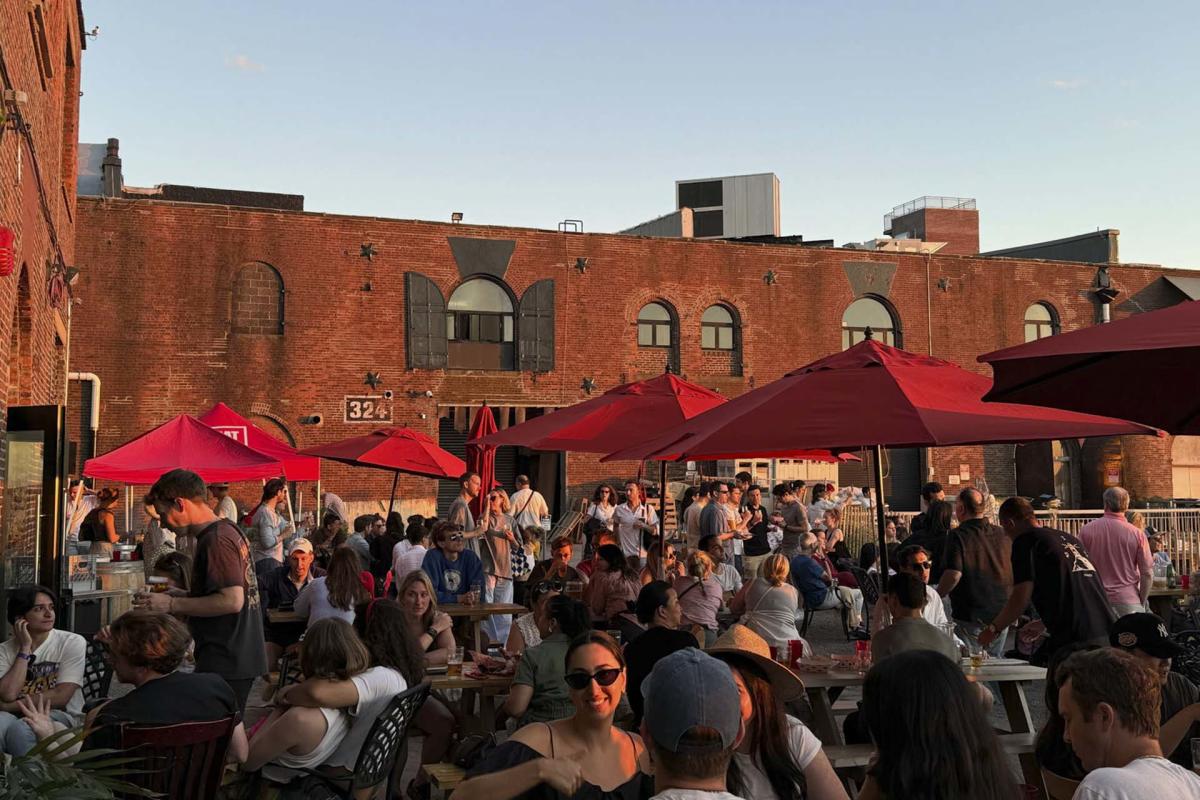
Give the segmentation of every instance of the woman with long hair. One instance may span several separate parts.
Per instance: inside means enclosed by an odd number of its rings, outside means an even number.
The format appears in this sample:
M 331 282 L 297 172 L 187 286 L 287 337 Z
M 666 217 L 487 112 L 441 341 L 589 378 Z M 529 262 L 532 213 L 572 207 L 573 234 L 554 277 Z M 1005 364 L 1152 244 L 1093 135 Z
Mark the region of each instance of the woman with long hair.
M 481 521 L 483 533 L 479 538 L 484 583 L 481 600 L 485 603 L 512 603 L 514 599 L 514 586 L 512 566 L 512 547 L 522 544 L 516 522 L 510 514 L 511 504 L 508 495 L 504 490 L 498 488 L 490 491 L 485 498 L 487 505 Z M 495 614 L 480 622 L 482 631 L 494 642 L 501 643 L 507 641 L 512 616 Z
M 684 624 L 698 626 L 704 630 L 705 646 L 709 646 L 716 640 L 719 627 L 717 617 L 722 601 L 722 589 L 720 583 L 713 576 L 713 563 L 709 556 L 702 551 L 695 551 L 687 559 L 687 575 L 675 578 L 672 585 L 677 594 L 682 613 Z
M 604 544 L 597 549 L 595 570 L 584 590 L 583 599 L 591 612 L 593 620 L 600 624 L 611 625 L 623 631 L 639 630 L 630 613 L 632 606 L 642 586 L 638 570 L 630 564 L 619 546 L 612 544 Z
M 800 638 L 795 622 L 800 601 L 797 589 L 789 582 L 790 566 L 788 559 L 784 555 L 774 554 L 769 556 L 760 564 L 758 577 L 746 583 L 730 605 L 731 612 L 740 618 L 741 623 L 763 639 L 772 647 L 777 647 L 791 640 Z M 811 650 L 806 642 L 803 646 L 806 652 Z
M 728 664 L 733 672 L 740 698 L 744 735 L 731 762 L 727 778 L 729 792 L 740 797 L 764 800 L 846 800 L 847 796 L 816 736 L 799 720 L 786 714 L 784 703 L 803 696 L 804 688 L 800 677 L 787 667 L 773 661 L 768 643 L 744 626 L 735 624 L 708 650 L 709 654 Z
M 953 504 L 944 500 L 938 500 L 929 504 L 926 514 L 926 522 L 925 529 L 913 537 L 913 541 L 906 541 L 905 545 L 920 544 L 932 555 L 933 565 L 929 585 L 936 586 L 944 569 L 944 555 L 946 542 L 953 525 Z
M 607 800 L 635 800 L 653 795 L 653 781 L 646 749 L 639 736 L 613 727 L 613 718 L 627 683 L 624 658 L 620 646 L 604 632 L 592 631 L 575 638 L 565 650 L 564 664 L 572 714 L 556 721 L 525 726 L 468 772 L 468 778 L 455 789 L 455 800 L 578 800 L 600 798 Z
M 299 772 L 324 763 L 334 755 L 350 727 L 349 716 L 342 707 L 315 707 L 290 704 L 275 709 L 253 736 L 244 768 L 249 771 L 261 769 L 268 779 L 286 781 Z M 371 660 L 367 649 L 349 623 L 336 617 L 316 621 L 308 630 L 300 646 L 300 665 L 305 678 L 304 683 L 330 681 L 348 682 L 368 669 Z
M 452 629 L 452 618 L 437 609 L 437 598 L 431 581 L 427 574 L 419 569 L 409 573 L 398 586 L 398 607 L 403 610 L 404 626 L 408 635 L 424 655 L 424 663 L 429 666 L 439 666 L 446 664 L 449 653 L 456 647 Z
M 561 719 L 571 714 L 571 704 L 564 677 L 564 658 L 572 640 L 591 629 L 587 609 L 580 603 L 561 595 L 552 598 L 547 605 L 548 622 L 543 640 L 539 645 L 527 649 L 520 659 L 509 695 L 502 709 L 502 717 L 517 719 L 520 725 Z
M 330 560 L 326 575 L 313 579 L 297 596 L 293 608 L 299 616 L 307 618 L 309 628 L 320 619 L 335 617 L 353 624 L 356 614 L 356 607 L 369 601 L 371 597 L 359 576 L 361 564 L 357 554 L 347 546 L 341 546 L 334 551 Z
M 506 653 L 517 656 L 521 655 L 527 648 L 534 647 L 541 643 L 545 632 L 549 630 L 550 620 L 547 610 L 548 603 L 552 598 L 562 594 L 565 590 L 565 582 L 554 579 L 536 581 L 529 591 L 529 602 L 530 612 L 516 618 L 504 648 Z
M 604 483 L 597 486 L 593 494 L 592 501 L 589 505 L 584 515 L 585 519 L 595 519 L 602 523 L 605 528 L 612 530 L 612 516 L 617 504 L 617 493 L 610 484 Z
M 79 534 L 79 542 L 90 542 L 90 555 L 112 558 L 113 547 L 120 539 L 116 531 L 114 510 L 121 493 L 114 489 L 106 488 L 100 490 L 96 496 L 97 505 L 84 518 L 80 525 Z
M 998 740 L 976 695 L 959 666 L 935 651 L 915 650 L 895 654 L 873 666 L 865 679 L 862 712 L 867 729 L 876 747 L 877 759 L 867 770 L 867 777 L 859 797 L 863 800 L 950 800 L 961 797 L 976 800 L 1009 800 L 1019 794 Z
M 647 551 L 647 562 L 645 567 L 641 570 L 640 579 L 643 586 L 655 580 L 665 580 L 671 583 L 675 578 L 684 576 L 687 572 L 684 566 L 677 558 L 673 544 L 656 541 Z

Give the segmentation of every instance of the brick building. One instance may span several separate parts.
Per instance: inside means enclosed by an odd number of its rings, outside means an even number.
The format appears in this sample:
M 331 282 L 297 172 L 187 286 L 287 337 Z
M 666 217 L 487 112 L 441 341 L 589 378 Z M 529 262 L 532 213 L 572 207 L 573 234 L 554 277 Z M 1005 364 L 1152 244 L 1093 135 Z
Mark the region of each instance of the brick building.
M 75 188 L 81 52 L 84 46 L 82 9 L 78 0 L 31 0 L 0 4 L 0 229 L 0 235 L 12 234 L 11 273 L 6 264 L 0 275 L 0 399 L 4 423 L 0 428 L 0 582 L 6 586 L 38 577 L 50 581 L 54 560 L 37 560 L 39 536 L 43 553 L 55 552 L 62 404 L 65 394 L 67 354 L 71 321 L 68 284 L 74 273 Z
M 688 379 L 734 397 L 860 338 L 868 325 L 887 341 L 986 373 L 974 358 L 985 351 L 1098 322 L 1100 267 L 1118 294 L 1111 313 L 1118 317 L 1186 299 L 1186 274 L 1153 266 L 979 256 L 976 209 L 912 208 L 893 218 L 893 229 L 940 237 L 942 252 L 864 250 L 551 231 L 312 213 L 260 194 L 241 201 L 274 208 L 215 204 L 212 190 L 163 187 L 79 199 L 79 259 L 86 267 L 78 289 L 88 312 L 77 319 L 72 363 L 103 378 L 101 453 L 180 412 L 199 413 L 222 400 L 301 448 L 362 432 L 387 420 L 421 429 L 458 449 L 473 410 L 485 402 L 498 411 L 501 426 L 586 398 L 593 382 L 596 392 L 673 367 Z M 896 507 L 912 507 L 918 483 L 931 476 L 950 484 L 986 477 L 995 494 L 1055 492 L 1072 504 L 1094 507 L 1104 483 L 1120 480 L 1138 497 L 1172 496 L 1172 442 L 1128 437 L 1122 440 L 963 448 L 893 454 L 889 468 Z M 635 474 L 638 464 L 601 464 L 591 456 L 501 452 L 502 472 L 527 471 L 559 504 L 598 483 Z M 365 501 L 387 496 L 387 475 L 326 464 L 325 484 L 347 499 Z M 432 480 L 401 478 L 405 510 L 429 510 L 437 494 Z M 843 468 L 845 481 L 866 479 L 851 466 Z

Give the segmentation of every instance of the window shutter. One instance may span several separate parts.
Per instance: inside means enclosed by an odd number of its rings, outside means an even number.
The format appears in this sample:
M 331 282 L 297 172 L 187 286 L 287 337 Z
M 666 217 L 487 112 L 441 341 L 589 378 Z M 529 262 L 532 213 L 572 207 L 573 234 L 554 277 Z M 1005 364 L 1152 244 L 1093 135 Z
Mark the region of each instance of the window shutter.
M 447 329 L 445 300 L 437 285 L 427 277 L 418 273 L 408 272 L 405 276 L 406 304 L 406 351 L 408 368 L 443 369 L 447 367 Z
M 518 316 L 518 369 L 536 372 L 548 372 L 553 370 L 555 340 L 554 279 L 544 279 L 533 284 L 526 291 L 520 301 Z

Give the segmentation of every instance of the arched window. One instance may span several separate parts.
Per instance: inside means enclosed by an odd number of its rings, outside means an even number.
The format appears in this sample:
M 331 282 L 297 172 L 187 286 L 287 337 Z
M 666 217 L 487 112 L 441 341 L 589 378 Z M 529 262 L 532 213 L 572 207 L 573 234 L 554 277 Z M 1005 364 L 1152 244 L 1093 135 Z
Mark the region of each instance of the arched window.
M 866 331 L 870 329 L 875 340 L 888 345 L 899 347 L 901 339 L 899 321 L 890 308 L 882 301 L 873 297 L 863 297 L 853 302 L 844 312 L 842 320 L 842 347 L 846 349 L 866 339 Z
M 736 325 L 733 314 L 726 306 L 718 304 L 709 307 L 704 311 L 701 320 L 701 345 L 702 349 L 731 351 L 735 349 L 736 335 Z
M 1060 328 L 1058 314 L 1052 306 L 1044 302 L 1037 302 L 1027 308 L 1024 317 L 1024 341 L 1029 342 L 1055 335 L 1060 332 Z
M 236 274 L 233 289 L 232 316 L 232 329 L 234 333 L 251 334 L 282 335 L 284 331 L 285 292 L 282 277 L 276 269 L 266 263 L 254 262 L 241 267 Z
M 515 329 L 513 300 L 504 286 L 487 278 L 473 278 L 460 285 L 451 295 L 447 303 L 446 326 L 449 349 L 449 366 L 462 368 L 514 370 L 515 358 L 514 334 Z
M 672 347 L 672 340 L 673 316 L 666 306 L 658 302 L 652 302 L 642 307 L 638 315 L 638 346 L 643 347 Z

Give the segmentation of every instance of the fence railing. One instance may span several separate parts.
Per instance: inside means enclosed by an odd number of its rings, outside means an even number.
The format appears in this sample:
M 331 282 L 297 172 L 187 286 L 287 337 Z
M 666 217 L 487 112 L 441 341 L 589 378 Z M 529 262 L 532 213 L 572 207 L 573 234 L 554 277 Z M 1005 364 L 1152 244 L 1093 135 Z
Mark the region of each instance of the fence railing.
M 1200 509 L 1140 509 L 1146 520 L 1146 524 L 1162 536 L 1164 546 L 1180 574 L 1189 574 L 1200 566 Z M 877 540 L 874 510 L 849 505 L 843 511 L 842 526 L 850 552 L 856 555 L 864 542 Z M 1085 524 L 1102 516 L 1103 510 L 1059 510 L 1037 511 L 1041 524 L 1076 535 Z M 908 527 L 917 512 L 901 512 L 888 515 L 896 517 L 901 525 Z

